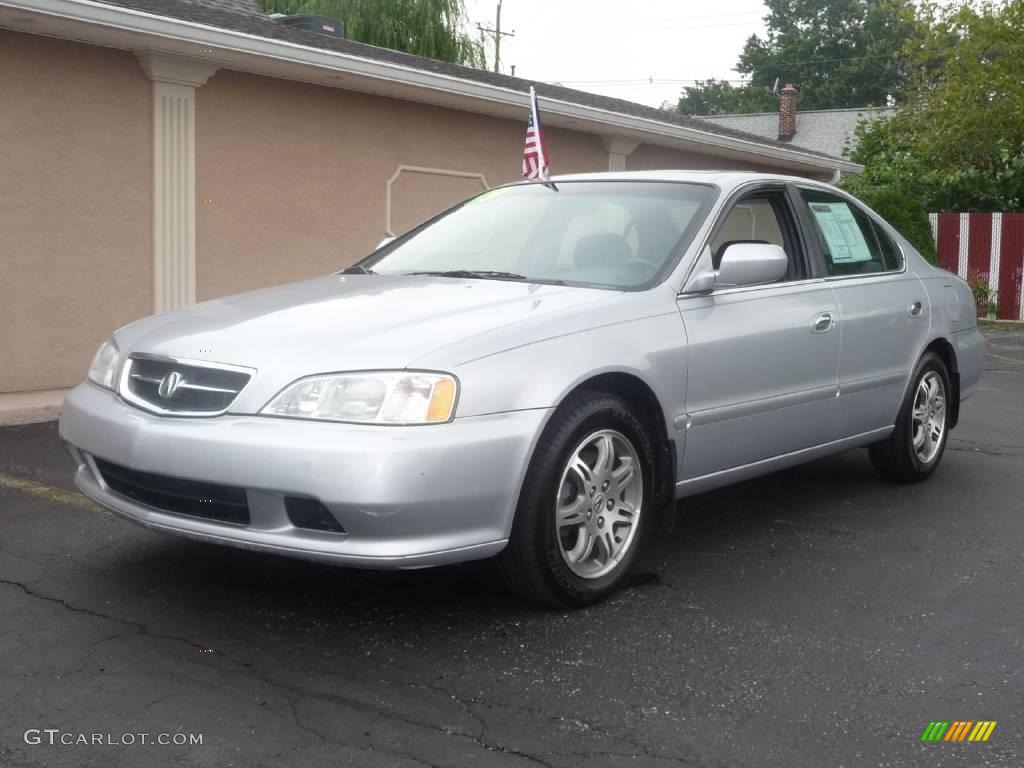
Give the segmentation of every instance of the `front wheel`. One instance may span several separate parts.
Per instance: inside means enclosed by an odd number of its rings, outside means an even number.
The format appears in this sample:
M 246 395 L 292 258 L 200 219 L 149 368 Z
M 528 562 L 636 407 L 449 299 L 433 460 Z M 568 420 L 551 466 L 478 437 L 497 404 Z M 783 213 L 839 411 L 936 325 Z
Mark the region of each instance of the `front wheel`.
M 624 400 L 606 393 L 585 392 L 575 395 L 558 409 L 538 442 L 523 488 L 508 546 L 497 558 L 498 569 L 507 586 L 525 597 L 559 607 L 579 607 L 597 602 L 615 591 L 627 577 L 639 553 L 643 532 L 651 515 L 654 456 L 648 433 Z
M 929 352 L 919 361 L 892 434 L 886 440 L 871 446 L 869 451 L 873 466 L 887 479 L 898 482 L 919 482 L 930 476 L 940 462 L 948 439 L 950 410 L 948 406 L 951 390 L 949 374 L 943 360 L 935 352 Z

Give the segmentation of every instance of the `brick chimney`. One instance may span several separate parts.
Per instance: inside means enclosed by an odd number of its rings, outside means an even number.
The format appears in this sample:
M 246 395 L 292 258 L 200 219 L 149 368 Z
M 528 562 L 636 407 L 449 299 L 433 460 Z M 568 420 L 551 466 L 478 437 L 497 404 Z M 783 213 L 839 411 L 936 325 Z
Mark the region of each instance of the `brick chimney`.
M 798 91 L 793 84 L 787 83 L 781 91 L 780 98 L 778 140 L 783 141 L 790 141 L 796 133 L 797 103 Z

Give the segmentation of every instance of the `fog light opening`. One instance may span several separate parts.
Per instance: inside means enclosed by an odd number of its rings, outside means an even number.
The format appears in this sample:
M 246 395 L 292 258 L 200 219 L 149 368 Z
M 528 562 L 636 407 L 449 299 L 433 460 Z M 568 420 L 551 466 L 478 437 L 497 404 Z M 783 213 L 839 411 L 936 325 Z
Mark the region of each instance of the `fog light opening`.
M 285 500 L 286 512 L 289 520 L 295 528 L 338 533 L 345 533 L 345 529 L 341 526 L 335 518 L 320 501 L 310 498 L 287 496 Z

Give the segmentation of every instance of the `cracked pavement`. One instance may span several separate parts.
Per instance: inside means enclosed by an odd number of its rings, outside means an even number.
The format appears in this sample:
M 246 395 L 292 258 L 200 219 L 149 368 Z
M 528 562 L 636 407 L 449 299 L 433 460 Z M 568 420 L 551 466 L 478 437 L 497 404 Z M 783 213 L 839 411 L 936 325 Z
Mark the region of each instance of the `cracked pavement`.
M 71 500 L 71 462 L 58 447 L 55 424 L 0 429 L 0 766 L 553 766 L 928 766 L 1021 765 L 1024 721 L 1024 575 L 1024 332 L 992 331 L 983 389 L 964 408 L 939 472 L 916 488 L 888 485 L 877 478 L 861 450 L 686 500 L 674 534 L 650 542 L 631 587 L 603 605 L 579 612 L 555 612 L 527 605 L 501 591 L 485 563 L 425 571 L 379 573 L 345 570 L 156 535 Z M 203 733 L 202 745 L 28 745 L 22 737 L 28 728 L 58 728 L 69 733 Z M 929 720 L 994 719 L 1000 723 L 986 744 L 920 744 L 919 738 Z

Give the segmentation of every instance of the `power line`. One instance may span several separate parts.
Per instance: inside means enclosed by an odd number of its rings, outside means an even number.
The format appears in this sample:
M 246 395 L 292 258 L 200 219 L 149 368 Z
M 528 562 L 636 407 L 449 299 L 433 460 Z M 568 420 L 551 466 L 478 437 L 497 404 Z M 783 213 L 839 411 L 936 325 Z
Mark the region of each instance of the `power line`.
M 558 80 L 544 81 L 553 84 L 557 83 L 566 84 L 639 84 L 655 82 L 669 84 L 705 82 L 712 79 L 718 82 L 741 83 L 750 83 L 750 79 L 728 79 L 711 77 L 703 79 L 669 78 L 631 78 L 596 80 Z M 882 59 L 894 59 L 897 54 L 882 54 L 847 57 L 824 58 L 800 61 L 766 62 L 765 68 L 793 67 L 808 64 L 818 64 L 848 61 Z
M 719 28 L 756 27 L 758 25 L 756 20 L 751 19 L 743 22 L 731 22 L 704 24 L 693 24 L 671 25 L 667 26 L 662 24 L 658 24 L 650 27 L 638 30 L 636 31 L 651 32 L 659 31 L 672 32 L 676 32 L 688 30 L 695 30 Z
M 591 85 L 614 86 L 619 85 L 623 86 L 640 85 L 687 84 L 711 81 L 720 82 L 738 83 L 745 84 L 751 81 L 742 79 L 721 79 L 717 78 L 695 79 L 669 78 L 642 78 L 640 79 L 600 80 L 559 80 L 543 81 L 548 84 L 557 85 Z
M 625 34 L 649 34 L 657 32 L 674 32 L 720 28 L 737 28 L 760 29 L 759 23 L 753 19 L 742 22 L 730 22 L 703 24 L 666 25 L 654 22 L 650 22 L 651 26 L 646 27 L 638 25 L 633 29 L 625 30 Z M 613 30 L 609 28 L 601 30 L 610 33 L 614 32 L 620 37 L 623 30 L 617 28 Z
M 845 61 L 876 59 L 890 59 L 895 58 L 897 54 L 881 54 L 877 55 L 869 55 L 846 57 L 816 59 L 801 61 L 789 62 L 769 63 L 769 66 L 794 66 L 806 64 L 825 63 Z
M 642 24 L 681 21 L 726 18 L 744 16 L 764 16 L 765 10 L 755 10 L 751 11 L 685 16 L 664 17 L 641 19 L 625 19 L 620 23 L 629 24 Z

